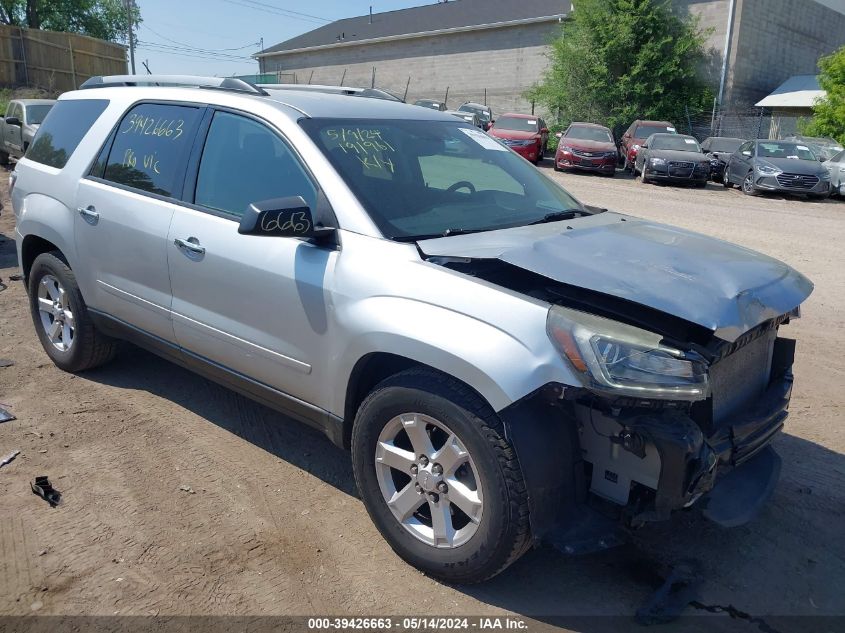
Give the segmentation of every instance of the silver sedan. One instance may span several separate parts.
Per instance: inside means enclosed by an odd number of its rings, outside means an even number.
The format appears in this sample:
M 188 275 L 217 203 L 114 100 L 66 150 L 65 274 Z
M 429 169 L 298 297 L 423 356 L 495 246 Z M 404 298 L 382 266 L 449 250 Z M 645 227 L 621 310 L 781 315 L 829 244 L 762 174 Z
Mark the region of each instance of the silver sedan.
M 845 150 L 839 152 L 823 164 L 829 171 L 831 178 L 831 190 L 832 194 L 841 196 L 845 195 Z

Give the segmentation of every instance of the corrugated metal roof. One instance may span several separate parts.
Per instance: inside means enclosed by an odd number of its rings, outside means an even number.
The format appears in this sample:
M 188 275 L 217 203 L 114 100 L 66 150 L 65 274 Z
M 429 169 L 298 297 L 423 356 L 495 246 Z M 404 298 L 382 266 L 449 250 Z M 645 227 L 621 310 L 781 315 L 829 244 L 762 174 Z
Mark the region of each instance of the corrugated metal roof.
M 412 8 L 373 14 L 371 23 L 368 15 L 339 20 L 261 51 L 257 56 L 336 44 L 348 45 L 355 42 L 455 29 L 479 27 L 494 24 L 545 18 L 551 19 L 568 15 L 572 8 L 571 0 L 454 0 Z
M 825 96 L 826 92 L 820 88 L 817 75 L 797 75 L 789 78 L 767 97 L 756 103 L 756 107 L 763 107 L 774 108 L 778 107 L 793 108 L 809 108 L 813 106 L 816 100 Z

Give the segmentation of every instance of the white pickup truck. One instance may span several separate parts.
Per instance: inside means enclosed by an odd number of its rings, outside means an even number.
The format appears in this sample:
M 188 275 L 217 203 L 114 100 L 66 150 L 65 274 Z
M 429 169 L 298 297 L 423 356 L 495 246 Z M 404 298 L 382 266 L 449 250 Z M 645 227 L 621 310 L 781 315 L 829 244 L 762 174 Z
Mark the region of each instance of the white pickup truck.
M 18 99 L 9 102 L 5 115 L 0 123 L 0 138 L 2 142 L 0 149 L 0 165 L 8 164 L 10 155 L 18 159 L 23 156 L 43 120 L 54 104 L 56 100 L 34 99 Z

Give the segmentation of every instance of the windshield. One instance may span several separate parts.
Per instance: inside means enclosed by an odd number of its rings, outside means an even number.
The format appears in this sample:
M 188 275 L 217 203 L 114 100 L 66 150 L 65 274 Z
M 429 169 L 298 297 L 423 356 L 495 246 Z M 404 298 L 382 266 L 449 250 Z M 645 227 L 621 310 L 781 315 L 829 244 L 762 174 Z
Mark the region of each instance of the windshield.
M 33 105 L 26 106 L 26 113 L 27 123 L 31 125 L 34 124 L 41 124 L 53 105 L 54 104 L 39 104 Z
M 653 134 L 660 133 L 676 133 L 676 129 L 673 127 L 665 125 L 638 125 L 633 135 L 634 138 L 645 139 Z
M 527 132 L 538 132 L 538 119 L 534 118 L 525 118 L 501 116 L 495 123 L 493 129 L 500 129 Z
M 809 146 L 798 143 L 782 142 L 760 142 L 757 148 L 757 156 L 764 158 L 772 158 L 791 159 L 813 161 L 817 160 Z
M 459 111 L 463 111 L 472 112 L 478 114 L 482 121 L 487 122 L 491 119 L 491 111 L 483 107 L 476 106 L 465 104 L 459 107 Z
M 612 137 L 608 131 L 602 128 L 598 128 L 579 126 L 573 126 L 566 133 L 565 138 L 580 140 L 587 140 L 591 141 L 612 143 L 613 141 Z
M 709 151 L 713 152 L 728 153 L 733 153 L 737 151 L 740 146 L 745 142 L 741 139 L 721 138 L 713 138 L 711 142 Z
M 691 152 L 701 152 L 699 144 L 694 138 L 685 136 L 661 134 L 653 137 L 648 147 L 653 150 L 667 150 Z
M 519 226 L 541 221 L 551 215 L 574 210 L 579 215 L 588 213 L 572 196 L 526 161 L 477 128 L 455 121 L 301 119 L 300 124 L 319 147 L 363 205 L 375 223 L 386 237 L 399 240 L 420 239 L 464 232 L 483 231 Z

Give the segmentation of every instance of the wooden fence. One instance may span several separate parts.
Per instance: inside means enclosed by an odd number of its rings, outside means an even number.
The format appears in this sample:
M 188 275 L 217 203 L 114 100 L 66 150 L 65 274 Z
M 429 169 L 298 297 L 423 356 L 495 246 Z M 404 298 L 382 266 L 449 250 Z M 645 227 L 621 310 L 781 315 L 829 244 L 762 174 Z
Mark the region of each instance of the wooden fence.
M 0 85 L 7 87 L 17 87 L 24 86 L 44 89 L 50 92 L 62 92 L 75 89 L 90 76 L 101 75 L 127 74 L 126 50 L 124 46 L 90 37 L 71 33 L 25 29 L 0 24 Z

